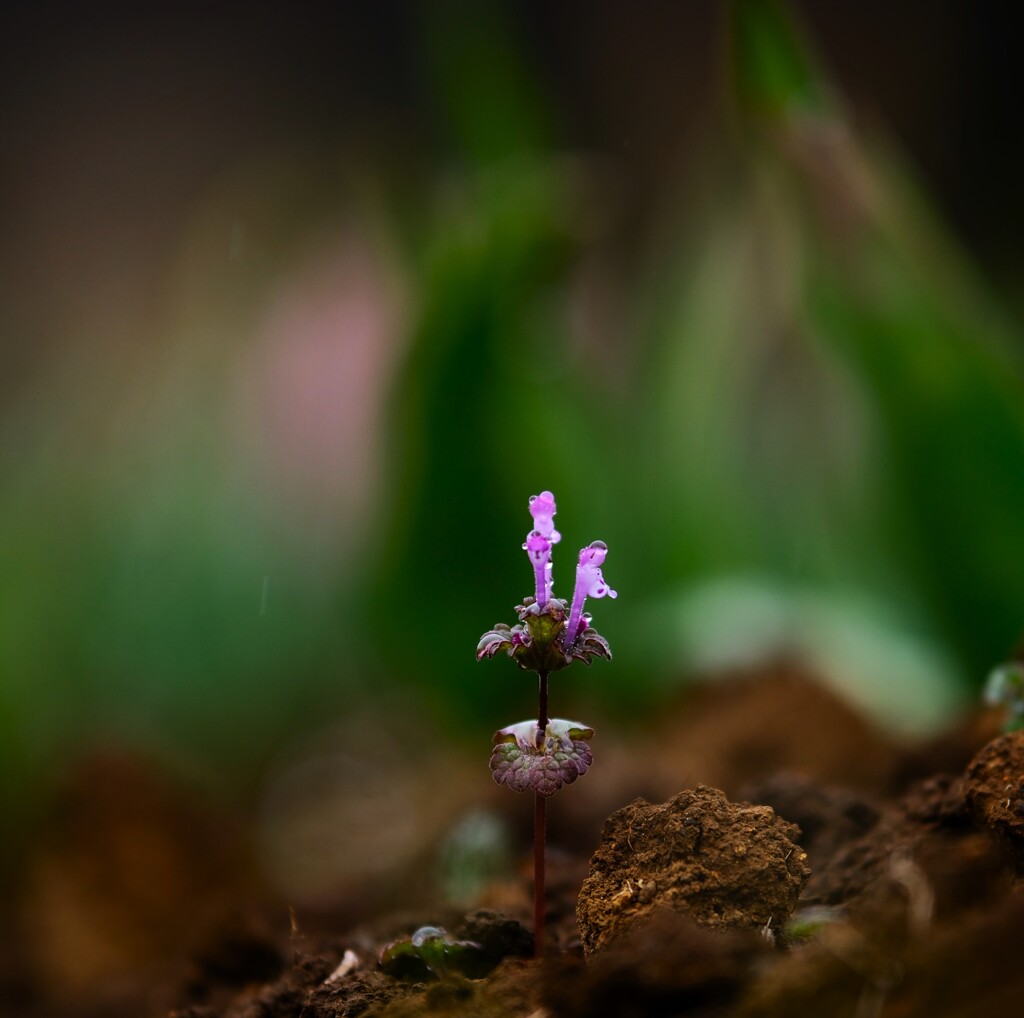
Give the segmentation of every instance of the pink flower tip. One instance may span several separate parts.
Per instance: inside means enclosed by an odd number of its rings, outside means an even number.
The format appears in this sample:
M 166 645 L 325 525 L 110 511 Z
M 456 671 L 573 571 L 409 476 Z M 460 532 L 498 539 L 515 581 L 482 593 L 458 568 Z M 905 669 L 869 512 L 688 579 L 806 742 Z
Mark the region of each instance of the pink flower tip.
M 534 520 L 535 530 L 548 539 L 552 544 L 557 543 L 562 539 L 560 533 L 554 529 L 553 518 L 557 510 L 553 493 L 546 490 L 537 495 L 531 496 L 529 500 L 529 508 Z
M 601 568 L 607 554 L 607 545 L 600 541 L 596 541 L 580 551 L 577 572 L 577 587 L 582 589 L 585 596 L 599 598 L 607 596 L 615 599 L 618 593 L 608 585 L 603 577 Z

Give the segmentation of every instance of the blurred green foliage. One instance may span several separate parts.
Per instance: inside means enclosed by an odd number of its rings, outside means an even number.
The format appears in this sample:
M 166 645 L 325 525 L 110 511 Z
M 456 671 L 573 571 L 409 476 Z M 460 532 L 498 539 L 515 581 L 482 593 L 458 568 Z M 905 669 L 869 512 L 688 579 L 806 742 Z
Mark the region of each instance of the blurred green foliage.
M 393 237 L 412 310 L 384 396 L 381 486 L 355 551 L 339 556 L 268 512 L 266 492 L 240 466 L 217 411 L 253 321 L 216 312 L 210 331 L 233 328 L 239 338 L 159 389 L 168 395 L 131 427 L 78 436 L 91 407 L 124 402 L 134 376 L 113 373 L 85 394 L 63 375 L 7 409 L 0 446 L 5 484 L 0 500 L 0 748 L 9 804 L 33 795 L 35 777 L 86 741 L 137 741 L 212 762 L 240 785 L 292 731 L 393 686 L 410 688 L 439 711 L 488 731 L 530 710 L 525 676 L 474 663 L 475 640 L 531 589 L 531 571 L 519 546 L 528 528 L 527 496 L 551 487 L 560 505 L 555 592 L 570 595 L 575 548 L 602 537 L 611 548 L 605 572 L 622 597 L 594 611 L 619 660 L 567 679 L 564 693 L 635 708 L 694 659 L 684 623 L 689 594 L 726 577 L 752 577 L 800 590 L 792 604 L 850 594 L 878 605 L 975 687 L 1021 630 L 1024 576 L 1013 556 L 1024 509 L 1024 434 L 1019 331 L 936 220 L 918 184 L 881 139 L 857 134 L 788 9 L 769 0 L 736 0 L 722 49 L 735 100 L 703 157 L 709 169 L 699 195 L 665 210 L 647 256 L 614 282 L 624 332 L 611 352 L 573 324 L 580 269 L 593 255 L 593 205 L 602 199 L 586 166 L 558 155 L 561 125 L 503 16 L 503 6 L 425 5 L 421 38 L 433 100 L 444 116 L 449 164 L 420 189 L 380 183 L 376 229 Z M 249 295 L 274 282 L 275 262 L 247 284 Z M 749 624 L 725 602 L 723 628 Z

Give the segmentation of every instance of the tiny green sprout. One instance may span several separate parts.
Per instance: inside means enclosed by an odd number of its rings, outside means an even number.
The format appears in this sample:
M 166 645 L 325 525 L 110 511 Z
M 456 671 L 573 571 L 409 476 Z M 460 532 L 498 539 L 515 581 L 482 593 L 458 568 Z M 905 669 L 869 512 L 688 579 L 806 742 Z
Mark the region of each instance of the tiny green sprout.
M 583 611 L 586 598 L 618 597 L 604 579 L 602 569 L 609 548 L 602 541 L 595 541 L 580 550 L 577 561 L 574 592 L 570 601 L 553 596 L 552 549 L 562 538 L 554 527 L 555 499 L 549 490 L 529 499 L 529 508 L 534 524 L 523 545 L 534 571 L 534 595 L 516 607 L 518 624 L 499 623 L 480 638 L 476 653 L 478 661 L 504 652 L 522 669 L 538 675 L 538 718 L 502 728 L 494 736 L 490 768 L 495 781 L 514 791 L 535 793 L 534 878 L 534 918 L 535 952 L 539 958 L 543 954 L 546 799 L 587 772 L 593 760 L 589 742 L 595 731 L 583 723 L 548 717 L 548 677 L 577 661 L 589 666 L 596 657 L 612 659 L 608 642 L 591 624 L 591 616 Z
M 459 972 L 472 967 L 482 949 L 476 942 L 455 940 L 441 927 L 425 926 L 418 929 L 408 937 L 402 938 L 385 947 L 381 952 L 379 964 L 382 971 L 396 978 L 411 980 L 420 980 L 431 977 L 443 978 L 453 971 Z
M 842 909 L 826 906 L 811 906 L 797 911 L 784 926 L 783 935 L 785 941 L 791 943 L 807 942 L 818 937 L 824 929 L 833 924 L 841 921 L 845 917 Z
M 1015 661 L 998 666 L 989 675 L 984 688 L 983 697 L 985 704 L 995 707 L 1000 706 L 1005 707 L 1007 716 L 1004 727 L 1006 731 L 1013 731 L 1024 728 L 1024 663 Z

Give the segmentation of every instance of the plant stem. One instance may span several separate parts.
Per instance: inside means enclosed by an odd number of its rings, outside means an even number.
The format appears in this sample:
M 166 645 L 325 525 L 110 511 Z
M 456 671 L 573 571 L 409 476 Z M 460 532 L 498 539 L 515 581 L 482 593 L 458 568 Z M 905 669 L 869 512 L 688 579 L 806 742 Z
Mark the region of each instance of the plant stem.
M 546 798 L 535 792 L 534 868 L 534 913 L 535 957 L 540 959 L 543 955 L 545 920 L 545 851 L 546 829 Z M 539 703 L 538 708 L 538 738 L 541 744 L 546 737 L 546 730 L 548 723 L 548 672 L 540 672 L 538 688 Z
M 543 957 L 545 917 L 545 847 L 546 805 L 545 797 L 536 792 L 535 797 L 534 877 L 534 916 L 535 958 Z

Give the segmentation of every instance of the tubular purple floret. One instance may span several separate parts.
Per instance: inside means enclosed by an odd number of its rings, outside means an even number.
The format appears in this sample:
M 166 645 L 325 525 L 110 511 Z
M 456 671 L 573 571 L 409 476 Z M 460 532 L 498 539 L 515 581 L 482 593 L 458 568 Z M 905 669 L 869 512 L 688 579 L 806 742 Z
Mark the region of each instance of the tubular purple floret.
M 554 529 L 553 518 L 557 510 L 555 500 L 552 492 L 546 490 L 537 495 L 531 496 L 529 500 L 529 508 L 534 520 L 534 529 L 548 539 L 552 545 L 561 541 L 561 534 Z
M 538 530 L 533 530 L 528 535 L 523 547 L 528 553 L 535 575 L 535 595 L 537 603 L 541 605 L 546 604 L 550 598 L 551 552 L 551 541 Z
M 534 593 L 515 608 L 520 621 L 514 626 L 499 624 L 482 636 L 477 647 L 477 659 L 491 658 L 505 652 L 521 669 L 547 674 L 557 671 L 577 661 L 589 665 L 595 657 L 610 659 L 612 654 L 606 640 L 591 626 L 590 615 L 584 612 L 585 597 L 617 596 L 604 580 L 601 569 L 607 552 L 607 546 L 598 540 L 579 551 L 575 590 L 571 601 L 554 597 L 552 590 L 552 548 L 561 536 L 554 528 L 555 500 L 550 490 L 530 498 L 530 511 L 536 526 L 528 534 L 522 546 L 528 553 L 535 578 Z
M 570 647 L 580 636 L 582 626 L 584 630 L 587 624 L 583 617 L 583 607 L 587 596 L 599 598 L 607 596 L 617 598 L 617 592 L 604 581 L 601 567 L 607 554 L 607 546 L 601 541 L 595 541 L 580 551 L 576 573 L 576 580 L 569 618 L 564 637 L 566 648 Z

